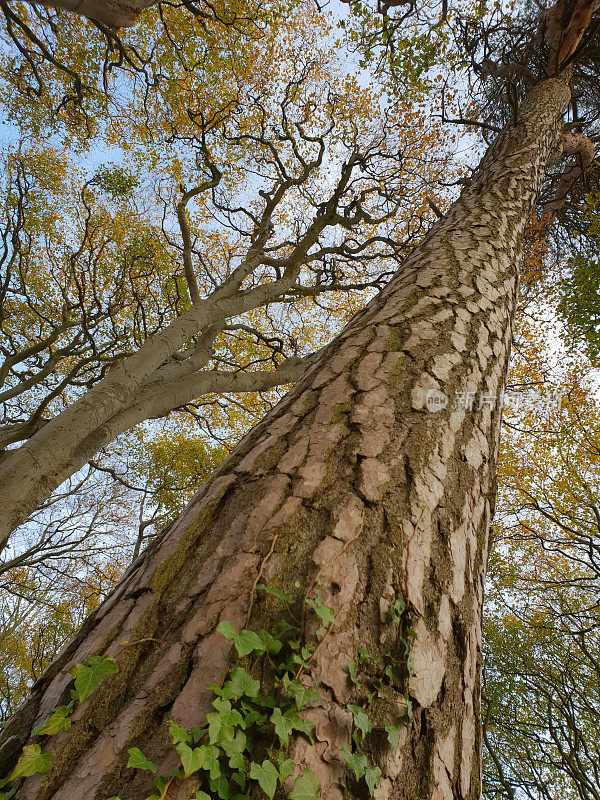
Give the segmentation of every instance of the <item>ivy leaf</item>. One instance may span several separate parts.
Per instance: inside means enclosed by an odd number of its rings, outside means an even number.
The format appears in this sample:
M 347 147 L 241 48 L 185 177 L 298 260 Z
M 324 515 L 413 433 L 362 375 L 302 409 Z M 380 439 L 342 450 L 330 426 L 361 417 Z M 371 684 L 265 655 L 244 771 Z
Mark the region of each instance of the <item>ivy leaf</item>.
M 252 698 L 258 697 L 260 686 L 260 682 L 256 680 L 244 669 L 240 667 L 234 670 L 231 674 L 230 679 L 224 684 L 222 697 L 236 700 L 244 696 Z
M 256 632 L 249 630 L 242 630 L 239 635 L 235 638 L 234 642 L 238 655 L 242 658 L 252 653 L 261 654 L 265 652 L 267 648 L 266 644 L 262 640 Z
M 237 771 L 232 776 L 232 780 L 244 791 L 246 787 L 246 773 L 242 771 Z M 240 795 L 236 795 L 236 798 L 241 796 Z
M 360 681 L 358 680 L 357 673 L 357 666 L 355 662 L 350 662 L 347 667 L 351 682 L 359 688 L 361 687 Z
M 269 798 L 269 800 L 273 800 L 274 795 L 276 790 L 279 777 L 279 772 L 273 763 L 268 759 L 263 761 L 261 766 L 255 762 L 251 763 L 250 774 L 251 778 L 258 781 L 261 788 Z
M 137 748 L 131 748 L 128 750 L 129 758 L 127 763 L 127 767 L 131 767 L 136 769 L 147 770 L 156 773 L 157 767 L 145 757 L 143 753 Z
M 274 710 L 271 716 L 270 720 L 273 724 L 277 735 L 282 744 L 287 744 L 290 735 L 294 729 L 294 724 L 290 719 L 282 714 L 281 709 L 277 707 Z
M 370 796 L 372 796 L 378 784 L 381 777 L 381 769 L 376 766 L 374 767 L 368 767 L 365 772 L 365 778 L 369 791 Z
M 68 730 L 71 725 L 70 715 L 72 712 L 72 707 L 64 706 L 59 706 L 39 725 L 32 730 L 32 735 L 54 735 L 63 730 Z
M 181 742 L 188 743 L 191 741 L 192 736 L 190 732 L 183 728 L 173 721 L 170 721 L 169 734 L 171 737 L 174 745 Z
M 218 698 L 213 701 L 212 705 L 218 710 L 205 716 L 209 724 L 209 740 L 210 744 L 214 744 L 220 741 L 232 741 L 235 734 L 235 727 L 239 726 L 243 728 L 247 725 L 240 713 L 236 710 L 231 708 L 231 703 L 227 700 Z
M 365 773 L 368 767 L 368 760 L 364 754 L 352 753 L 345 747 L 342 750 L 342 756 L 346 764 L 347 768 L 352 770 L 355 774 L 357 781 L 366 774 Z
M 211 800 L 210 796 L 206 793 L 202 791 L 197 791 L 199 792 L 196 792 L 192 799 L 193 800 Z
M 348 705 L 348 708 L 351 712 L 353 716 L 355 725 L 361 732 L 363 738 L 366 733 L 371 732 L 372 727 L 368 717 L 364 710 L 354 705 Z
M 217 779 L 211 780 L 209 783 L 211 792 L 215 793 L 216 792 L 221 800 L 233 800 L 229 781 L 226 776 L 221 776 Z
M 203 745 L 193 749 L 184 743 L 178 743 L 175 748 L 179 754 L 186 779 L 190 775 L 202 769 L 209 771 L 211 778 L 218 778 L 221 774 L 220 766 L 218 760 L 220 753 L 219 748 L 212 745 Z
M 22 752 L 14 769 L 8 778 L 9 781 L 14 781 L 20 778 L 30 777 L 36 774 L 44 774 L 48 772 L 51 766 L 52 754 L 42 752 L 39 744 L 32 744 L 24 747 Z
M 359 663 L 362 664 L 367 660 L 371 660 L 373 664 L 378 664 L 382 659 L 379 657 L 375 657 L 371 656 L 367 650 L 363 648 L 358 648 L 357 651 L 359 658 Z
M 262 628 L 259 634 L 260 641 L 264 644 L 265 648 L 268 653 L 276 654 L 282 649 L 283 643 L 278 639 Z
M 295 763 L 293 759 L 289 758 L 286 759 L 281 751 L 278 754 L 279 775 L 280 781 L 283 784 L 288 777 L 293 774 L 295 767 Z
M 84 702 L 96 689 L 104 677 L 118 672 L 118 667 L 116 664 L 115 659 L 109 656 L 89 656 L 85 662 L 74 665 L 69 671 L 75 680 L 75 692 L 77 698 L 80 703 Z
M 256 588 L 263 591 L 267 594 L 269 594 L 287 603 L 293 603 L 293 599 L 291 597 L 284 593 L 275 586 L 268 586 L 264 584 L 258 584 Z
M 191 735 L 193 744 L 197 744 L 207 732 L 209 728 L 205 727 L 193 727 L 189 732 Z
M 212 744 L 207 744 L 195 749 L 201 752 L 201 756 L 203 763 L 203 768 L 208 771 L 211 779 L 218 779 L 221 775 L 221 768 L 219 763 L 220 749 Z
M 305 600 L 306 605 L 313 609 L 315 614 L 324 627 L 334 622 L 334 612 L 332 608 L 322 604 L 320 601 L 320 592 L 318 592 L 319 597 L 317 598 L 317 602 L 310 599 Z
M 286 620 L 282 619 L 278 621 L 277 626 L 281 633 L 281 634 L 285 634 L 291 630 L 299 630 L 299 627 L 296 625 L 289 624 Z
M 217 631 L 224 635 L 227 640 L 233 641 L 239 656 L 244 657 L 254 652 L 258 654 L 264 653 L 267 647 L 256 632 L 249 630 L 242 630 L 238 635 L 228 621 L 222 621 L 217 627 Z
M 178 743 L 175 747 L 179 755 L 184 771 L 184 775 L 186 778 L 203 767 L 203 760 L 202 753 L 199 752 L 199 748 L 192 749 L 186 743 Z
M 399 622 L 402 614 L 406 608 L 406 604 L 402 598 L 398 598 L 391 607 L 390 612 L 391 618 L 393 622 Z
M 267 719 L 266 715 L 261 714 L 258 710 L 246 704 L 242 701 L 241 705 L 242 707 L 244 719 L 244 727 L 248 728 L 255 724 L 262 725 Z
M 222 634 L 228 640 L 234 640 L 237 635 L 230 622 L 225 620 L 219 623 L 216 630 Z
M 305 734 L 312 740 L 311 733 L 312 735 L 313 724 L 308 720 L 301 719 L 296 708 L 291 708 L 282 714 L 281 709 L 276 707 L 273 712 L 270 719 L 275 728 L 275 731 L 282 744 L 286 744 L 290 734 L 293 730 L 297 730 Z
M 243 754 L 247 744 L 247 736 L 241 731 L 237 731 L 234 739 L 230 742 L 225 742 L 221 743 L 221 746 L 229 760 L 229 766 L 233 769 L 243 769 L 245 765 L 245 760 Z
M 295 781 L 294 785 L 288 795 L 289 800 L 318 800 L 318 796 L 321 786 L 320 781 L 316 774 L 309 770 L 305 770 L 302 775 Z
M 384 719 L 384 727 L 387 733 L 387 738 L 392 748 L 397 749 L 399 745 L 400 737 L 400 728 L 392 724 L 386 719 Z
M 406 703 L 407 717 L 409 725 L 412 723 L 413 715 L 413 706 L 412 701 L 409 697 L 407 692 L 404 696 Z
M 282 677 L 282 684 L 287 695 L 293 698 L 298 709 L 303 709 L 308 702 L 317 702 L 320 698 L 318 691 L 313 688 L 308 688 L 303 685 L 299 679 L 290 679 L 287 673 Z

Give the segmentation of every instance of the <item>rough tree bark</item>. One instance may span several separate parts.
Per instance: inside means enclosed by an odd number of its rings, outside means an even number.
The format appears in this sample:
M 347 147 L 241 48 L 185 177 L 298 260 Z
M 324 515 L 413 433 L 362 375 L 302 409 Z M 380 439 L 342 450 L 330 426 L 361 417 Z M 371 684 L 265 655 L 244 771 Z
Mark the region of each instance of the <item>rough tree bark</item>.
M 414 704 L 414 722 L 404 727 L 397 750 L 371 740 L 372 758 L 383 769 L 376 800 L 480 800 L 479 687 L 482 597 L 490 522 L 494 501 L 494 470 L 500 418 L 499 404 L 487 400 L 502 393 L 506 372 L 523 232 L 546 167 L 556 150 L 569 93 L 567 79 L 560 77 L 540 83 L 485 156 L 471 184 L 411 255 L 389 285 L 348 325 L 277 407 L 254 429 L 170 528 L 135 562 L 111 597 L 95 612 L 31 692 L 31 696 L 5 728 L 0 754 L 4 767 L 16 758 L 34 723 L 68 695 L 71 679 L 64 670 L 93 652 L 115 655 L 120 669 L 74 712 L 72 729 L 52 737 L 47 746 L 54 754 L 50 773 L 26 779 L 17 792 L 17 800 L 100 800 L 116 794 L 129 800 L 146 798 L 148 786 L 126 764 L 128 747 L 139 746 L 164 772 L 173 766 L 166 722 L 170 717 L 187 727 L 201 724 L 212 697 L 206 685 L 222 679 L 231 661 L 231 645 L 215 630 L 219 620 L 229 620 L 235 628 L 263 626 L 275 612 L 276 599 L 256 597 L 258 576 L 298 598 L 295 580 L 312 587 L 320 579 L 324 602 L 335 610 L 336 622 L 317 647 L 317 674 L 325 707 L 309 710 L 316 732 L 314 747 L 301 738 L 295 742 L 295 765 L 313 769 L 321 779 L 323 799 L 341 800 L 341 747 L 349 744 L 353 688 L 345 671 L 361 646 L 378 655 L 398 648 L 389 610 L 398 597 L 406 601 L 408 620 L 418 635 L 412 652 L 416 674 L 396 677 L 398 694 L 375 702 L 374 717 L 403 713 L 400 691 L 407 687 Z M 437 413 L 426 408 L 429 390 L 443 391 L 451 401 Z M 188 800 L 194 792 L 193 777 L 172 787 L 173 800 Z M 458 391 L 476 399 L 472 410 L 453 404 Z

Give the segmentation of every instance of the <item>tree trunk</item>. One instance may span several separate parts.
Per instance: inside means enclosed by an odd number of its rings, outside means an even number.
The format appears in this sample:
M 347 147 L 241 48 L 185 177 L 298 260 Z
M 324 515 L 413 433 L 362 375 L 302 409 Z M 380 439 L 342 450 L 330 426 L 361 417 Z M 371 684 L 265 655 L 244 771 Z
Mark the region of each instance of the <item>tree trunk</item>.
M 407 710 L 401 696 L 406 689 L 415 709 L 412 722 L 402 727 L 398 748 L 391 748 L 377 731 L 366 740 L 371 760 L 383 770 L 375 800 L 479 800 L 481 758 L 479 685 L 482 597 L 495 484 L 494 469 L 500 421 L 500 402 L 507 366 L 522 236 L 545 170 L 556 148 L 569 93 L 564 77 L 540 83 L 484 158 L 470 186 L 416 248 L 387 287 L 346 327 L 287 396 L 247 437 L 179 517 L 131 567 L 114 593 L 93 615 L 33 689 L 30 697 L 5 728 L 0 759 L 13 764 L 34 723 L 67 697 L 72 682 L 65 670 L 91 653 L 114 655 L 120 669 L 74 712 L 72 728 L 44 741 L 54 760 L 47 775 L 27 778 L 17 791 L 17 800 L 104 800 L 114 794 L 128 800 L 141 800 L 152 792 L 138 771 L 126 768 L 128 747 L 137 746 L 165 772 L 174 766 L 167 722 L 171 718 L 187 728 L 202 724 L 212 696 L 207 684 L 220 682 L 234 661 L 231 644 L 215 628 L 225 619 L 236 629 L 268 627 L 280 601 L 256 591 L 257 582 L 273 583 L 302 603 L 302 584 L 314 598 L 317 585 L 336 618 L 320 641 L 307 623 L 303 635 L 317 644 L 313 669 L 325 704 L 307 712 L 315 724 L 315 745 L 299 737 L 292 748 L 297 771 L 306 766 L 319 775 L 324 800 L 341 800 L 344 771 L 340 748 L 350 745 L 350 705 L 359 697 L 346 669 L 362 647 L 374 656 L 403 658 L 393 611 L 406 603 L 401 625 L 417 632 L 412 649 L 414 675 L 405 667 L 371 708 L 374 720 L 400 720 Z M 168 798 L 189 800 L 195 789 L 193 778 L 174 782 Z M 434 404 L 443 391 L 450 402 Z

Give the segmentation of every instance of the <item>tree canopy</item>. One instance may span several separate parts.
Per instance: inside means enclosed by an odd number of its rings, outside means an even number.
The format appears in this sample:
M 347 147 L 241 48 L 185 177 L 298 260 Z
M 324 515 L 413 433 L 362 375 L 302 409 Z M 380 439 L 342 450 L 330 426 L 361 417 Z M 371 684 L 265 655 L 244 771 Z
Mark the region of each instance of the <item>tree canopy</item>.
M 391 278 L 411 250 L 470 182 L 482 151 L 510 123 L 533 85 L 568 71 L 572 97 L 564 117 L 565 128 L 529 224 L 499 476 L 499 497 L 489 581 L 483 701 L 485 796 L 496 799 L 600 798 L 596 734 L 600 711 L 598 644 L 598 355 L 598 137 L 599 8 L 588 0 L 566 0 L 544 9 L 533 4 L 358 2 L 328 10 L 310 2 L 203 2 L 43 4 L 1 1 L 0 97 L 4 122 L 0 272 L 0 488 L 2 559 L 0 716 L 8 719 L 61 647 L 154 537 L 171 522 L 240 438 L 314 362 L 324 346 Z

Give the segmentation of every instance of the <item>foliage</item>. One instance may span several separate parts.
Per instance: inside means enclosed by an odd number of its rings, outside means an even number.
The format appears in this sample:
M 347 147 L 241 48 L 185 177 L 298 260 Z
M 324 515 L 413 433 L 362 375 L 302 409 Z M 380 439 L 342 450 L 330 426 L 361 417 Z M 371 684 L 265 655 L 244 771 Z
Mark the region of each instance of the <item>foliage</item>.
M 66 706 L 58 706 L 48 713 L 45 719 L 33 729 L 32 736 L 52 736 L 70 728 L 71 724 L 70 717 L 77 705 L 85 701 L 98 687 L 104 678 L 119 671 L 115 659 L 109 656 L 90 655 L 84 662 L 75 664 L 70 671 L 74 679 L 74 687 L 71 691 L 71 702 Z M 24 746 L 13 770 L 5 777 L 0 777 L 0 800 L 10 800 L 17 788 L 8 785 L 37 774 L 45 774 L 51 769 L 52 753 L 43 751 L 39 743 L 35 742 Z
M 595 250 L 589 247 L 584 251 L 573 256 L 568 260 L 566 276 L 561 281 L 561 295 L 558 310 L 565 327 L 565 338 L 572 349 L 581 348 L 593 362 L 597 362 L 600 355 L 600 295 L 598 289 L 600 278 L 600 258 Z M 594 210 L 593 218 L 597 227 L 597 200 L 589 204 Z
M 495 546 L 490 559 L 485 645 L 484 716 L 485 755 L 484 766 L 484 795 L 492 800 L 578 798 L 594 791 L 598 781 L 597 727 L 600 720 L 599 674 L 596 657 L 599 629 L 597 590 L 600 574 L 597 555 L 600 434 L 596 375 L 581 353 L 569 356 L 554 332 L 554 317 L 547 312 L 545 323 L 539 309 L 556 309 L 557 294 L 552 275 L 538 266 L 530 271 L 517 331 L 517 354 L 511 371 L 512 395 L 505 417 L 505 432 L 499 466 L 500 498 L 494 533 Z

